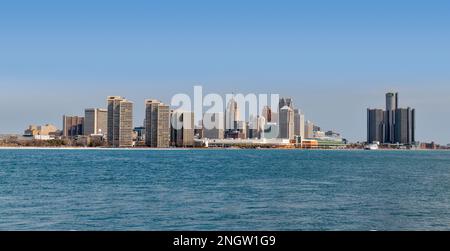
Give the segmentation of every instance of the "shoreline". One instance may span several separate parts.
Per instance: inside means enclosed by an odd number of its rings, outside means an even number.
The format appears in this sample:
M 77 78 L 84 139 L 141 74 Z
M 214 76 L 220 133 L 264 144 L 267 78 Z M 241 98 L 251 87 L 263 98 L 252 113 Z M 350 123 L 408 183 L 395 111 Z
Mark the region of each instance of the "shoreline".
M 0 150 L 86 150 L 109 151 L 178 151 L 201 150 L 289 150 L 312 151 L 365 151 L 369 152 L 386 151 L 450 151 L 447 149 L 385 149 L 369 150 L 353 148 L 347 149 L 314 149 L 292 148 L 231 148 L 222 147 L 200 148 L 184 148 L 180 147 L 164 148 L 137 147 L 127 148 L 120 148 L 98 147 L 38 147 L 16 146 L 12 147 L 6 146 L 0 146 Z

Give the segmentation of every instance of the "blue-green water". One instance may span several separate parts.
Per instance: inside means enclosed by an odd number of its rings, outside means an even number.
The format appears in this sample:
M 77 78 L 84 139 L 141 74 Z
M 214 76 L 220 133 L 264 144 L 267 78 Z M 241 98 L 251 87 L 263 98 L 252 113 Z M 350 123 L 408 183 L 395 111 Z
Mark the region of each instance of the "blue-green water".
M 438 151 L 309 151 L 287 150 L 43 150 L 22 150 L 0 150 L 0 230 L 442 230 L 450 230 L 450 152 Z

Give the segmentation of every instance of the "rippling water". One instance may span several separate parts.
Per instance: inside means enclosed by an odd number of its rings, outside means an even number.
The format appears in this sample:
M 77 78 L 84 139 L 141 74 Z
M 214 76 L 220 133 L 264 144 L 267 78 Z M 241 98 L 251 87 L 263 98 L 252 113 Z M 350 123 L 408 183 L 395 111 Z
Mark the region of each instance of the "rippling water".
M 21 150 L 0 150 L 0 230 L 431 230 L 450 229 L 450 152 L 440 151 L 311 151 L 289 150 L 45 150 Z

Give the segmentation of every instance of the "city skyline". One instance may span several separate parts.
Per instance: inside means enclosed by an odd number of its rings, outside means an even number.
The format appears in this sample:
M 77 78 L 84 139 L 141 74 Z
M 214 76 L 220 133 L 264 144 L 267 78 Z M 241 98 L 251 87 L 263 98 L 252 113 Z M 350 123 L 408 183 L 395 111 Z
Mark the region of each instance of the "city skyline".
M 67 129 L 65 129 L 65 117 L 74 118 L 79 118 L 84 119 L 83 115 L 78 115 L 84 113 L 88 110 L 93 109 L 91 108 L 84 108 L 83 107 L 82 112 L 76 113 L 66 113 L 62 115 L 63 117 L 63 122 L 51 123 L 47 121 L 41 120 L 45 122 L 41 123 L 41 124 L 45 124 L 56 125 L 58 129 L 59 127 L 63 133 L 67 131 Z M 133 111 L 133 115 L 131 117 L 131 121 L 133 125 L 133 127 L 136 127 L 145 126 L 144 121 L 145 123 L 145 119 L 146 113 L 144 109 L 144 114 L 135 114 Z M 349 137 L 346 137 L 346 134 L 341 132 L 343 131 L 338 128 L 336 129 L 335 127 L 326 125 L 321 125 L 326 128 L 328 129 L 326 130 L 333 131 L 339 131 L 344 137 L 345 138 L 351 142 L 363 142 L 367 140 L 367 136 L 368 130 L 364 131 L 366 135 L 361 139 L 356 141 L 357 140 L 353 140 Z M 301 117 L 304 122 L 303 126 L 304 130 L 301 130 L 303 133 L 305 129 L 307 130 L 307 124 L 310 123 L 314 122 L 313 126 L 317 125 L 316 121 L 312 121 L 309 119 L 305 119 L 305 115 L 303 113 L 304 109 L 302 109 L 299 107 L 290 106 L 295 108 L 296 109 L 292 109 L 293 114 L 297 116 L 296 112 L 298 112 L 301 110 Z M 416 137 L 416 141 L 419 142 L 434 142 L 442 144 L 448 144 L 443 140 L 439 141 L 439 140 L 432 139 L 427 141 L 428 140 L 421 140 Z M 280 101 L 279 105 L 283 103 L 285 98 L 290 101 L 288 101 L 288 105 L 292 105 L 292 100 L 296 100 L 291 97 L 292 96 L 286 97 L 281 97 L 280 95 Z M 0 131 L 0 134 L 21 134 L 20 130 L 21 132 L 25 126 L 24 124 L 23 128 L 19 128 L 17 132 L 11 133 L 1 133 Z M 225 119 L 226 117 L 227 111 L 229 107 L 224 106 L 223 114 L 224 116 L 224 120 L 227 120 Z M 84 128 L 78 126 L 77 130 L 78 130 L 80 135 L 83 135 Z M 398 98 L 399 97 L 395 97 L 395 108 L 403 109 L 403 108 L 398 107 Z M 104 105 L 102 106 L 100 104 L 100 108 L 94 108 L 105 111 L 107 110 L 103 107 L 108 107 Z M 389 106 L 387 96 L 384 105 L 386 105 L 386 110 Z M 26 126 L 35 125 L 40 124 L 38 123 L 27 123 Z M 397 96 L 398 92 L 393 93 L 391 92 L 387 92 L 386 95 L 390 94 L 394 94 Z M 279 108 L 279 112 L 274 114 L 279 117 L 279 113 L 282 107 L 277 107 Z M 125 99 L 126 98 L 124 98 L 120 96 L 108 96 L 111 97 L 117 97 Z M 132 103 L 135 101 L 128 99 L 127 98 L 126 101 L 130 101 Z M 244 122 L 249 122 L 252 120 L 245 119 Z M 379 110 L 385 112 L 381 109 L 376 108 L 372 110 Z M 313 116 L 309 116 L 310 114 L 307 115 L 306 118 L 315 117 Z M 169 105 L 167 109 L 172 109 L 173 107 Z M 238 115 L 236 116 L 239 116 L 239 110 L 242 108 L 238 107 Z M 264 109 L 259 112 L 262 114 L 264 113 Z M 365 127 L 367 128 L 368 124 L 366 122 Z M 149 100 L 145 99 L 144 103 L 148 101 Z M 404 109 L 405 109 L 410 108 L 405 106 Z M 413 113 L 416 109 L 412 109 Z M 384 119 L 385 116 L 383 112 L 383 118 Z M 164 102 L 157 101 L 157 102 L 164 103 Z M 236 96 L 236 93 L 232 94 Z M 145 108 L 145 104 L 142 106 Z M 145 117 L 142 120 L 141 117 Z M 197 121 L 196 120 L 194 124 L 196 124 Z M 135 110 L 134 106 L 132 109 Z M 376 107 L 378 106 L 374 106 L 372 107 Z M 366 111 L 366 115 L 368 115 L 367 113 Z M 367 121 L 368 117 L 366 117 Z M 383 124 L 385 121 L 383 120 Z M 295 126 L 294 128 L 291 128 L 294 130 Z M 310 132 L 311 134 L 312 136 L 312 132 Z M 246 94 L 241 94 L 244 95 Z M 225 94 L 224 97 L 226 96 Z M 67 114 L 72 114 L 70 115 Z
M 416 125 L 418 141 L 433 141 L 445 144 L 450 143 L 450 113 L 449 109 L 450 79 L 450 36 L 447 31 L 450 24 L 450 3 L 443 1 L 378 1 L 374 3 L 351 1 L 340 3 L 333 1 L 319 2 L 285 1 L 281 3 L 246 1 L 231 1 L 211 3 L 206 1 L 159 3 L 102 3 L 83 0 L 64 4 L 51 1 L 6 2 L 0 11 L 0 55 L 0 113 L 1 117 L 0 134 L 19 133 L 29 124 L 60 124 L 62 114 L 82 116 L 85 107 L 104 107 L 103 97 L 110 95 L 122 95 L 136 102 L 134 124 L 142 125 L 145 107 L 139 103 L 147 97 L 156 97 L 167 104 L 174 93 L 189 93 L 193 85 L 203 85 L 208 92 L 275 93 L 293 98 L 306 114 L 305 119 L 340 132 L 351 141 L 364 141 L 366 137 L 366 107 L 382 107 L 378 96 L 392 90 L 402 93 L 402 101 L 414 107 L 420 115 Z

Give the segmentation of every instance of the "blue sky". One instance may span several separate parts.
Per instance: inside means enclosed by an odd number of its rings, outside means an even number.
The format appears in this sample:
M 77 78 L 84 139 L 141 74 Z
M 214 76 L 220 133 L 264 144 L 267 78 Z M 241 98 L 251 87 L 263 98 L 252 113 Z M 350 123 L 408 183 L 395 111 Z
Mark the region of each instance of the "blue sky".
M 18 0 L 0 3 L 0 133 L 20 133 L 29 124 L 53 123 L 60 127 L 63 114 L 82 114 L 85 107 L 105 107 L 106 95 L 122 95 L 135 102 L 135 125 L 141 124 L 144 114 L 144 98 L 157 98 L 168 103 L 172 95 L 181 92 L 191 93 L 194 85 L 202 84 L 205 92 L 277 93 L 293 97 L 296 105 L 303 109 L 307 118 L 324 128 L 337 130 L 353 141 L 366 139 L 366 107 L 384 107 L 384 92 L 392 90 L 400 92 L 400 106 L 411 106 L 417 109 L 417 136 L 418 140 L 450 143 L 450 23 L 450 1 L 444 1 L 238 1 L 22 1 Z

